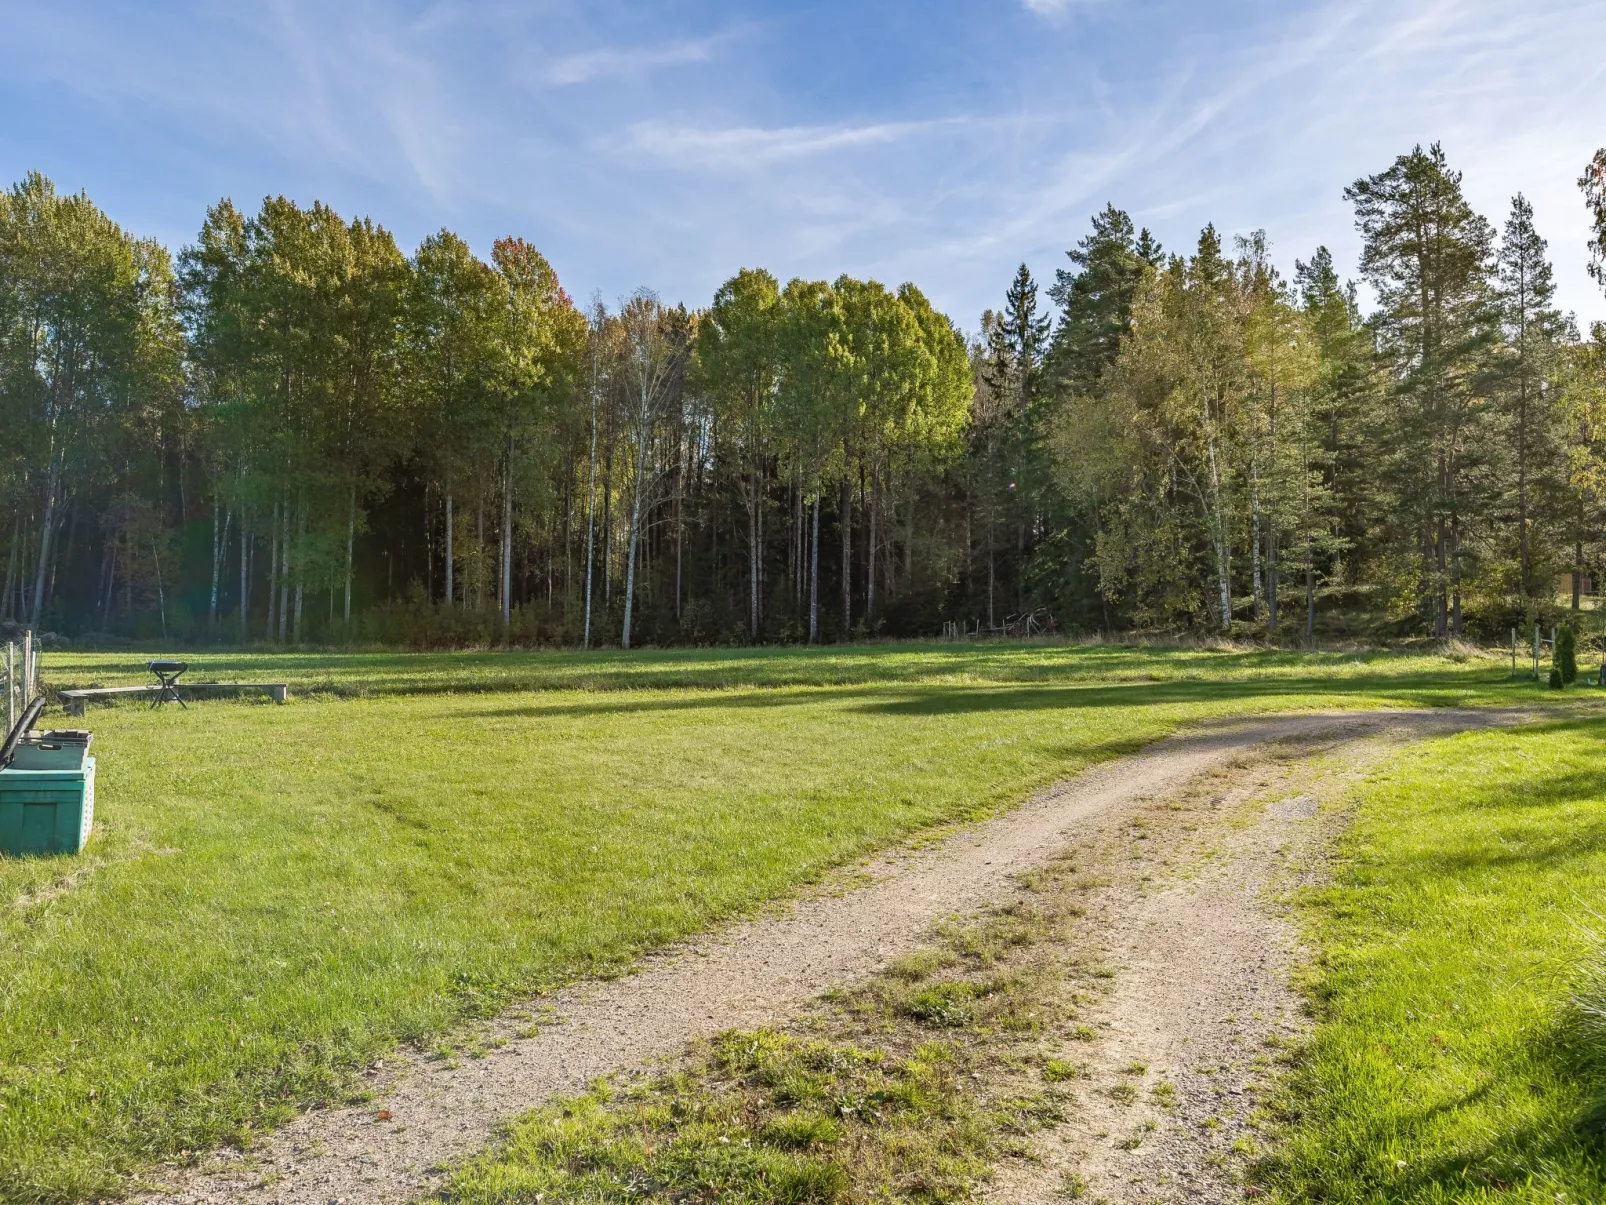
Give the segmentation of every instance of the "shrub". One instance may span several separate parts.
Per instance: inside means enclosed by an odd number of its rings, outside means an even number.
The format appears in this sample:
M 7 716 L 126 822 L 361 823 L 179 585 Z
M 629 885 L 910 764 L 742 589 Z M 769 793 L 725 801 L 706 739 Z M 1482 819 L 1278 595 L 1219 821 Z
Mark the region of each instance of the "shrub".
M 1549 685 L 1550 689 L 1560 690 L 1564 687 L 1561 671 L 1558 667 L 1553 665 L 1550 671 L 1549 678 Z
M 1573 630 L 1565 626 L 1559 629 L 1556 640 L 1553 659 L 1555 667 L 1559 671 L 1562 685 L 1571 685 L 1576 681 L 1577 675 L 1576 646 Z

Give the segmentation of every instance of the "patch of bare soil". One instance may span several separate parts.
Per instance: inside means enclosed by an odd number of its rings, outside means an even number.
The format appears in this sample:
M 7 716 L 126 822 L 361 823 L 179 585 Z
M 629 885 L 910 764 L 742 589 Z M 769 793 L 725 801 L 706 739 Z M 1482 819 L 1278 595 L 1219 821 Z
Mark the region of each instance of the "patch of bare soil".
M 754 920 L 645 961 L 638 973 L 613 982 L 576 984 L 461 1038 L 468 1055 L 448 1061 L 409 1051 L 373 1070 L 369 1104 L 305 1113 L 248 1153 L 222 1153 L 195 1167 L 165 1169 L 140 1199 L 154 1203 L 274 1202 L 286 1205 L 405 1201 L 438 1187 L 445 1166 L 490 1142 L 503 1122 L 559 1094 L 579 1091 L 594 1078 L 677 1052 L 692 1038 L 784 1020 L 829 986 L 861 980 L 921 944 L 934 923 L 1013 897 L 1019 878 L 1074 844 L 1095 849 L 1100 878 L 1087 882 L 1092 932 L 1102 934 L 1116 978 L 1084 1014 L 1095 1022 L 1067 1053 L 1088 1066 L 1073 1119 L 1041 1139 L 1042 1161 L 1011 1161 L 987 1196 L 999 1202 L 1045 1201 L 1081 1184 L 1109 1200 L 1223 1199 L 1232 1182 L 1233 1144 L 1242 1139 L 1269 1038 L 1298 1033 L 1297 1010 L 1285 984 L 1293 937 L 1269 901 L 1288 869 L 1320 846 L 1321 822 L 1301 818 L 1328 778 L 1290 789 L 1252 824 L 1234 828 L 1247 758 L 1266 743 L 1352 740 L 1385 731 L 1410 734 L 1495 722 L 1488 712 L 1308 714 L 1214 727 L 1089 770 L 992 820 L 953 831 L 942 841 L 873 862 L 864 887 L 800 900 L 782 915 Z M 1188 794 L 1196 779 L 1220 798 Z

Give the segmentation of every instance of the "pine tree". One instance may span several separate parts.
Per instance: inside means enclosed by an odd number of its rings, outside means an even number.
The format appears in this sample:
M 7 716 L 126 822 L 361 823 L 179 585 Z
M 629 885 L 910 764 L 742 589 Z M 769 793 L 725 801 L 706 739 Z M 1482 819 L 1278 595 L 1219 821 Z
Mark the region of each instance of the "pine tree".
M 1591 256 L 1589 271 L 1602 288 L 1606 290 L 1606 147 L 1597 151 L 1577 183 L 1584 193 L 1586 204 L 1590 214 L 1593 232 L 1588 244 Z
M 1531 612 L 1539 586 L 1534 567 L 1534 488 L 1536 476 L 1553 482 L 1557 451 L 1551 411 L 1556 392 L 1546 389 L 1566 324 L 1552 304 L 1555 288 L 1545 242 L 1534 228 L 1532 207 L 1520 193 L 1514 198 L 1498 255 L 1497 298 L 1504 339 L 1501 373 L 1514 451 L 1518 564 L 1517 587 L 1526 612 Z
M 1493 230 L 1468 204 L 1461 189 L 1461 174 L 1450 169 L 1439 144 L 1424 151 L 1419 145 L 1381 173 L 1358 180 L 1344 192 L 1355 207 L 1357 227 L 1363 236 L 1362 271 L 1377 291 L 1381 307 L 1373 321 L 1391 366 L 1398 420 L 1389 445 L 1395 502 L 1415 543 L 1421 568 L 1416 593 L 1429 607 L 1435 635 L 1463 633 L 1463 590 L 1470 566 L 1469 525 L 1485 501 L 1476 494 L 1485 481 L 1488 427 L 1485 399 L 1476 391 L 1476 376 L 1491 333 L 1488 282 Z
M 1092 232 L 1066 253 L 1076 270 L 1058 269 L 1048 294 L 1061 310 L 1048 361 L 1048 371 L 1064 391 L 1087 394 L 1094 392 L 1104 371 L 1114 362 L 1129 327 L 1133 301 L 1144 272 L 1159 266 L 1163 260 L 1162 248 L 1146 228 L 1135 234 L 1131 217 L 1110 203 L 1092 219 Z

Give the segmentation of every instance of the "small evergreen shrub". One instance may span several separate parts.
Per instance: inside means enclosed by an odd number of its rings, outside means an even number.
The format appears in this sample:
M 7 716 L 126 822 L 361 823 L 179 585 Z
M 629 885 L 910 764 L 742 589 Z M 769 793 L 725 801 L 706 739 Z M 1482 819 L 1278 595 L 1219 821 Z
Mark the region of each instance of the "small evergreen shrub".
M 1559 690 L 1563 688 L 1563 681 L 1561 672 L 1558 666 L 1553 665 L 1550 670 L 1549 677 L 1549 685 L 1550 689 Z
M 1569 627 L 1562 627 L 1557 634 L 1553 660 L 1555 667 L 1560 672 L 1561 684 L 1572 685 L 1577 679 L 1576 645 L 1573 630 Z

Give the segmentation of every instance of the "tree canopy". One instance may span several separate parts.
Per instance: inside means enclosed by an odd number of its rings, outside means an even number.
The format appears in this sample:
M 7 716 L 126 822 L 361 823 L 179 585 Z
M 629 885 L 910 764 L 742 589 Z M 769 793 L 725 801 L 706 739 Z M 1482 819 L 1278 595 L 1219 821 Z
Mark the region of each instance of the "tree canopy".
M 1494 635 L 1582 605 L 1606 562 L 1606 336 L 1558 312 L 1549 246 L 1520 191 L 1499 228 L 1474 209 L 1449 158 L 1437 144 L 1413 149 L 1345 188 L 1363 245 L 1354 281 L 1318 246 L 1282 272 L 1265 231 L 1230 238 L 1208 225 L 1185 254 L 1170 253 L 1113 203 L 1093 215 L 1044 290 L 1022 262 L 968 336 L 912 282 L 790 279 L 744 267 L 695 308 L 642 291 L 580 309 L 536 246 L 512 235 L 479 250 L 444 228 L 407 253 L 378 221 L 274 196 L 249 212 L 221 199 L 180 254 L 126 232 L 91 202 L 31 173 L 0 197 L 0 402 L 10 435 L 0 465 L 6 564 L 0 619 L 94 641 L 692 643 L 1074 629 L 1182 629 L 1296 639 L 1355 634 Z M 1589 269 L 1606 289 L 1606 149 L 1578 179 L 1592 228 Z

